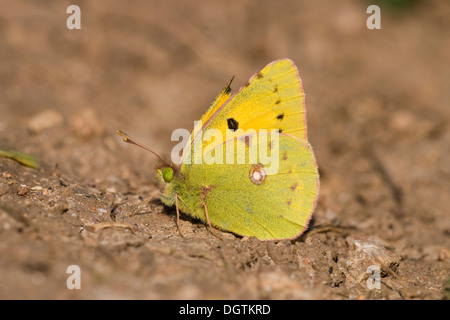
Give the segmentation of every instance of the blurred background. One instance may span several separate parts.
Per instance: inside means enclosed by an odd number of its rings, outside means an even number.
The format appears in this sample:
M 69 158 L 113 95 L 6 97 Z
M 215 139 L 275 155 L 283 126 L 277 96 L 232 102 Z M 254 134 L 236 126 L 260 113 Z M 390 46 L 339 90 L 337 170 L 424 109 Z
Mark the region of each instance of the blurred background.
M 322 181 L 318 207 L 314 216 L 314 225 L 330 223 L 352 227 L 365 234 L 379 238 L 403 261 L 398 272 L 405 278 L 403 298 L 442 297 L 449 264 L 450 222 L 448 210 L 449 173 L 448 162 L 450 141 L 449 122 L 450 3 L 446 1 L 297 1 L 240 0 L 222 1 L 11 1 L 1 0 L 0 20 L 0 146 L 28 152 L 40 160 L 42 169 L 36 172 L 0 157 L 0 225 L 0 269 L 0 297 L 79 297 L 64 288 L 66 274 L 60 271 L 71 259 L 86 260 L 86 264 L 112 264 L 96 251 L 104 242 L 80 236 L 76 228 L 92 218 L 80 206 L 92 207 L 96 205 L 68 201 L 68 209 L 81 220 L 71 224 L 72 218 L 47 215 L 55 204 L 59 209 L 71 197 L 58 189 L 66 183 L 75 194 L 95 189 L 96 198 L 109 205 L 125 194 L 147 197 L 158 188 L 152 172 L 157 160 L 151 155 L 123 143 L 114 131 L 121 128 L 168 158 L 173 144 L 169 139 L 175 128 L 191 128 L 231 77 L 235 76 L 232 88 L 236 90 L 270 61 L 286 57 L 293 60 L 298 67 L 306 95 L 309 137 L 317 158 Z M 264 296 L 250 279 L 242 289 L 237 284 L 214 290 L 204 288 L 194 268 L 171 270 L 178 282 L 174 284 L 170 275 L 161 275 L 158 286 L 133 280 L 124 262 L 115 261 L 109 272 L 102 269 L 86 280 L 99 285 L 81 297 L 194 298 L 348 298 L 360 296 L 349 287 L 333 290 L 331 286 L 318 290 L 315 284 L 306 296 L 297 296 L 295 286 Z M 66 27 L 67 7 L 73 3 L 81 8 L 81 30 L 70 30 Z M 381 30 L 368 30 L 366 7 L 375 3 L 381 7 Z M 36 184 L 54 192 L 54 199 L 36 197 L 31 189 Z M 172 212 L 163 216 L 165 232 L 176 234 Z M 6 208 L 16 207 L 29 209 L 25 221 Z M 136 251 L 137 269 L 145 268 L 146 254 Z M 49 279 L 61 279 L 63 286 L 48 284 L 45 292 L 41 284 Z M 191 286 L 177 294 L 170 290 L 184 281 Z M 131 202 L 122 213 L 139 211 L 139 204 Z M 151 252 L 153 261 L 161 255 L 146 244 L 139 248 Z M 210 283 L 221 287 L 223 279 L 212 274 Z M 19 196 L 16 191 L 22 184 L 30 188 L 27 194 Z M 319 271 L 314 280 L 320 283 L 334 274 L 322 276 Z M 320 240 L 331 248 L 336 238 Z M 275 266 L 273 274 L 289 274 Z M 58 244 L 72 242 L 73 249 Z M 153 262 L 153 271 L 164 265 Z M 110 219 L 95 217 L 95 223 Z M 153 228 L 161 229 L 157 219 Z M 138 273 L 137 279 L 150 275 Z M 86 257 L 85 250 L 94 250 Z M 196 266 L 188 259 L 186 265 Z

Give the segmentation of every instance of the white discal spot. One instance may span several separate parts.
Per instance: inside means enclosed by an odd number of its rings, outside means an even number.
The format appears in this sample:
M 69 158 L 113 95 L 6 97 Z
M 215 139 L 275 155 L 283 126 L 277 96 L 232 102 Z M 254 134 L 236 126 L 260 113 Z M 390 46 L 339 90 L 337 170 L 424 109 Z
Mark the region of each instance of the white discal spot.
M 264 171 L 263 166 L 262 164 L 256 164 L 255 166 L 254 164 L 250 170 L 249 176 L 251 181 L 255 184 L 258 185 L 262 184 L 265 180 L 266 176 L 266 172 Z

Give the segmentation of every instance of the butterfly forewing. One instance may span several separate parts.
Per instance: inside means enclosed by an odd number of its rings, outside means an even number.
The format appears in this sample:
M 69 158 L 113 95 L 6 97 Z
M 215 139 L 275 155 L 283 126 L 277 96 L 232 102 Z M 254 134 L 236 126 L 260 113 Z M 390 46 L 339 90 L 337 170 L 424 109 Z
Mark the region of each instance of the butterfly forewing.
M 282 59 L 271 63 L 254 75 L 230 98 L 226 100 L 230 95 L 228 86 L 221 92 L 207 112 L 201 118 L 202 125 L 193 130 L 190 140 L 183 153 L 185 157 L 189 151 L 199 153 L 208 147 L 213 147 L 221 142 L 202 141 L 202 148 L 192 149 L 194 140 L 204 138 L 200 133 L 210 129 L 220 130 L 225 140 L 228 130 L 241 129 L 245 131 L 252 129 L 257 131 L 261 129 L 275 129 L 303 140 L 307 142 L 306 112 L 302 84 L 295 64 L 289 59 Z

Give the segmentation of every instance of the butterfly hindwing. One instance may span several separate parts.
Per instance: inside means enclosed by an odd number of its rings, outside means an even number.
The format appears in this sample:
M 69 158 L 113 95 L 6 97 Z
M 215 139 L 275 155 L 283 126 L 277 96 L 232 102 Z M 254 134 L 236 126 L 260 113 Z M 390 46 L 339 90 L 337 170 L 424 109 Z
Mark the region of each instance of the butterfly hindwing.
M 188 165 L 182 167 L 182 173 L 186 180 L 190 181 L 189 188 L 196 191 L 197 197 L 194 215 L 206 222 L 206 217 L 201 203 L 205 203 L 208 209 L 210 220 L 213 226 L 242 235 L 255 236 L 261 239 L 276 239 L 293 238 L 303 232 L 306 227 L 314 207 L 318 192 L 319 184 L 317 168 L 313 153 L 308 143 L 297 138 L 279 133 L 279 156 L 271 161 L 278 161 L 278 169 L 277 173 L 265 176 L 261 183 L 252 179 L 252 171 L 262 168 L 267 170 L 267 165 L 260 165 L 260 159 L 258 155 L 256 163 L 250 164 Z M 245 146 L 245 156 L 248 160 L 251 153 L 255 151 L 260 135 L 256 134 L 251 137 L 252 144 Z M 235 139 L 235 144 L 245 144 L 243 140 Z M 269 133 L 268 144 L 272 140 Z M 234 161 L 239 161 L 236 153 Z

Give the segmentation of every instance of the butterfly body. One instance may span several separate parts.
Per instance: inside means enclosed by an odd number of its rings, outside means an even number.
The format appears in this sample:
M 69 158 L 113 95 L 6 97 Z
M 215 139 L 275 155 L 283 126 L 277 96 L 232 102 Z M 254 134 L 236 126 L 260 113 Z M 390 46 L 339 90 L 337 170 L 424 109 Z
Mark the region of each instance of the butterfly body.
M 189 183 L 189 180 L 185 178 L 180 174 L 176 174 L 171 182 L 166 183 L 164 190 L 160 195 L 161 201 L 167 206 L 172 206 L 176 205 L 176 195 L 183 195 L 178 202 L 178 206 L 181 211 L 195 218 L 206 222 L 206 215 L 203 207 L 202 206 L 202 195 L 204 191 L 201 184 L 195 184 Z

